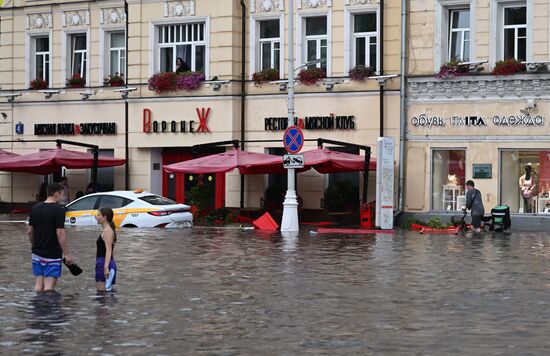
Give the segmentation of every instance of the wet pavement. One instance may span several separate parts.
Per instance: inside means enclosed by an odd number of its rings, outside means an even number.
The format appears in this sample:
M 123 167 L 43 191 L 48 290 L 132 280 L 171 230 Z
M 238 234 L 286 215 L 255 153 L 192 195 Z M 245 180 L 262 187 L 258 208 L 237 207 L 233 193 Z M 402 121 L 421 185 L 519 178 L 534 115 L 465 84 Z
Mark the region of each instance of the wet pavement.
M 115 294 L 96 295 L 94 279 L 95 242 L 100 229 L 68 229 L 71 249 L 85 273 L 75 278 L 65 268 L 56 295 L 37 295 L 32 291 L 34 279 L 31 273 L 30 252 L 24 223 L 0 223 L 0 354 L 81 355 L 129 354 L 134 355 L 300 355 L 304 354 L 343 355 L 362 354 L 423 355 L 548 355 L 550 351 L 550 237 L 542 233 L 516 233 L 509 235 L 424 236 L 413 232 L 398 232 L 393 235 L 314 235 L 305 226 L 301 235 L 293 239 L 250 231 L 205 229 L 163 230 L 126 229 L 119 231 L 115 254 L 119 270 Z

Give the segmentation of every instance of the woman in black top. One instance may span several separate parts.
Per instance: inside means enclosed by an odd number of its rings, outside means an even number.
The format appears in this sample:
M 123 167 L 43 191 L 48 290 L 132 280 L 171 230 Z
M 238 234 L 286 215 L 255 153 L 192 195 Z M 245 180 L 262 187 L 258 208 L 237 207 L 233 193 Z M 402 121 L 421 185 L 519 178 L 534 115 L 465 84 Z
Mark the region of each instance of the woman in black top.
M 96 242 L 97 249 L 96 256 L 96 271 L 95 275 L 96 283 L 96 287 L 98 291 L 106 291 L 106 281 L 109 277 L 111 268 L 115 273 L 112 283 L 114 285 L 116 281 L 116 264 L 113 253 L 116 240 L 115 226 L 113 220 L 114 213 L 111 208 L 103 207 L 105 208 L 100 208 L 96 216 L 98 224 L 102 225 L 102 232 Z

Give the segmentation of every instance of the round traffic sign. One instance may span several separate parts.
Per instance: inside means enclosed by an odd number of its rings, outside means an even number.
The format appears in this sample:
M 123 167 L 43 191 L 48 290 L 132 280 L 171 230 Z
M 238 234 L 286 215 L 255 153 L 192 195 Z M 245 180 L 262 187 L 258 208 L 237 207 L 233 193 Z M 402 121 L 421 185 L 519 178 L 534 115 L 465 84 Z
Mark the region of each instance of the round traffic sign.
M 304 136 L 302 131 L 299 127 L 295 126 L 290 126 L 285 131 L 283 140 L 284 146 L 288 153 L 293 154 L 298 153 L 302 149 L 304 142 Z

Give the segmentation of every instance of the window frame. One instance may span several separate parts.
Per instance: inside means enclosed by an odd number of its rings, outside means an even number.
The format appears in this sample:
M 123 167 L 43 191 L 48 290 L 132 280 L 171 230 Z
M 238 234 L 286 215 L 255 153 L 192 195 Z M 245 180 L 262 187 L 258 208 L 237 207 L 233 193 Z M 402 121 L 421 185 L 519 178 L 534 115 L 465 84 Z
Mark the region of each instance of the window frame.
M 469 31 L 470 33 L 469 50 L 470 56 L 469 61 L 477 61 L 476 46 L 476 6 L 477 4 L 475 0 L 436 0 L 435 5 L 435 20 L 436 24 L 435 31 L 435 44 L 434 48 L 435 52 L 434 57 L 434 72 L 437 73 L 442 65 L 450 60 L 450 33 L 451 23 L 450 12 L 454 10 L 469 9 L 470 13 L 469 19 L 470 25 Z
M 277 37 L 261 38 L 261 31 L 258 31 L 258 38 L 257 38 L 259 50 L 258 53 L 258 65 L 257 70 L 259 71 L 263 70 L 263 52 L 264 44 L 268 43 L 270 48 L 270 64 L 268 68 L 272 68 L 276 69 L 275 65 L 277 61 L 275 59 L 275 44 L 279 45 L 278 49 L 279 53 L 278 63 L 279 71 L 280 73 L 281 63 L 281 35 L 280 22 L 279 23 L 279 36 Z M 261 22 L 270 21 L 280 21 L 279 19 L 265 19 L 257 21 L 258 28 L 261 28 Z
M 82 34 L 86 35 L 86 62 L 84 70 L 85 74 L 86 86 L 89 86 L 91 82 L 90 73 L 90 46 L 91 42 L 90 37 L 90 28 L 86 29 L 81 29 L 69 31 L 64 31 L 62 46 L 62 60 L 63 64 L 61 73 L 62 77 L 62 85 L 64 86 L 67 79 L 72 77 L 73 62 L 72 43 L 72 39 L 74 35 Z
M 376 68 L 374 68 L 375 74 L 379 74 L 380 70 L 380 11 L 379 4 L 369 4 L 360 8 L 345 8 L 344 17 L 344 34 L 345 32 L 344 41 L 344 75 L 348 75 L 350 69 L 356 66 L 356 48 L 354 32 L 354 16 L 367 13 L 376 13 L 376 29 L 377 43 Z
M 326 77 L 331 77 L 332 73 L 332 9 L 327 11 L 303 12 L 296 13 L 296 22 L 298 25 L 296 26 L 295 43 L 295 47 L 296 67 L 304 65 L 307 61 L 307 51 L 306 28 L 306 18 L 326 16 L 327 26 L 327 34 L 323 35 L 307 36 L 311 39 L 316 39 L 320 40 L 326 36 L 327 44 Z M 319 63 L 315 66 L 320 67 L 321 63 Z M 317 45 L 317 50 L 319 50 L 319 45 Z
M 125 34 L 125 26 L 115 25 L 117 26 L 105 26 L 100 28 L 100 41 L 99 64 L 99 77 L 98 79 L 100 84 L 103 84 L 104 79 L 110 75 L 110 62 L 111 58 L 110 47 L 110 35 L 113 33 L 120 32 Z M 126 66 L 122 69 L 122 73 L 126 76 L 125 69 L 126 71 Z M 124 58 L 127 60 L 127 53 Z M 125 52 L 126 46 L 123 49 Z
M 526 37 L 526 57 L 525 62 L 533 62 L 533 0 L 496 0 L 491 3 L 491 23 L 490 54 L 490 66 L 494 67 L 497 61 L 504 59 L 504 9 L 508 7 L 513 7 L 526 6 L 526 20 L 527 24 Z
M 262 51 L 260 43 L 260 21 L 279 20 L 279 46 L 280 44 L 279 53 L 279 72 L 280 78 L 284 78 L 287 69 L 285 65 L 285 13 L 281 14 L 266 14 L 252 15 L 250 18 L 250 35 L 249 39 L 250 57 L 250 64 L 249 68 L 251 77 L 253 73 L 261 71 L 261 55 Z
M 468 46 L 470 46 L 471 38 L 471 23 L 469 23 L 470 26 L 466 28 L 459 27 L 455 29 L 452 27 L 453 21 L 453 15 L 461 11 L 466 11 L 470 12 L 470 8 L 452 8 L 448 10 L 449 12 L 449 17 L 448 26 L 449 24 L 447 43 L 448 51 L 447 60 L 450 61 L 454 59 L 451 55 L 452 47 L 451 45 L 452 41 L 452 37 L 454 33 L 461 33 L 461 41 L 460 45 L 461 49 L 460 51 L 461 55 L 459 58 L 461 60 L 470 61 L 470 58 L 464 58 L 465 41 L 464 36 L 467 31 L 469 34 Z M 468 19 L 471 21 L 471 18 Z
M 353 64 L 352 68 L 353 67 L 357 66 L 357 49 L 356 40 L 359 38 L 365 38 L 365 66 L 372 68 L 370 61 L 370 50 L 371 46 L 370 39 L 375 37 L 376 41 L 376 66 L 373 68 L 375 72 L 379 72 L 379 56 L 380 52 L 379 35 L 379 23 L 378 14 L 379 13 L 375 12 L 376 18 L 376 32 L 354 32 L 355 22 L 355 16 L 365 14 L 374 13 L 374 11 L 366 11 L 359 13 L 354 13 L 352 16 L 352 21 L 351 25 L 352 31 L 352 50 L 351 59 Z
M 205 61 L 204 68 L 204 73 L 206 78 L 209 78 L 210 70 L 209 71 L 210 63 L 210 17 L 208 16 L 200 17 L 202 16 L 194 16 L 194 17 L 171 19 L 165 19 L 153 21 L 150 22 L 150 34 L 149 41 L 150 45 L 149 56 L 150 61 L 149 64 L 149 69 L 150 75 L 152 75 L 160 70 L 160 58 L 161 53 L 160 49 L 170 47 L 170 46 L 159 43 L 159 30 L 162 26 L 183 25 L 187 25 L 199 23 L 204 23 L 204 44 L 205 49 L 204 60 Z M 195 65 L 193 55 L 193 62 L 191 68 Z M 175 71 L 175 59 L 174 61 L 173 67 Z M 171 46 L 175 47 L 177 45 L 173 44 Z
M 514 59 L 518 59 L 518 46 L 519 38 L 518 30 L 524 28 L 526 33 L 525 40 L 527 45 L 527 22 L 528 22 L 527 15 L 527 4 L 524 5 L 502 5 L 502 12 L 503 13 L 502 20 L 502 30 L 501 37 L 502 35 L 501 58 L 506 60 L 505 55 L 505 47 L 504 43 L 506 30 L 510 29 L 514 29 Z M 521 6 L 525 8 L 526 15 L 525 24 L 515 25 L 505 25 L 505 13 L 507 9 L 514 8 L 521 8 Z M 526 47 L 525 60 L 527 59 L 527 46 Z
M 32 80 L 36 79 L 35 75 L 36 71 L 36 39 L 43 37 L 48 37 L 49 49 L 48 53 L 49 55 L 48 80 L 48 87 L 52 87 L 53 78 L 52 77 L 53 72 L 52 57 L 52 51 L 53 39 L 52 41 L 53 31 L 34 31 L 32 32 L 28 32 L 26 38 L 26 51 L 27 55 L 26 66 L 26 85 L 29 85 Z
M 439 212 L 446 211 L 443 209 L 434 209 L 434 199 L 433 195 L 434 191 L 434 184 L 433 180 L 434 174 L 434 155 L 436 151 L 464 151 L 465 177 L 471 177 L 471 168 L 469 164 L 469 149 L 465 146 L 458 146 L 454 147 L 448 146 L 434 146 L 430 147 L 429 162 L 429 192 L 428 190 L 429 207 L 430 211 L 435 211 Z M 463 187 L 465 185 L 465 181 L 460 183 Z

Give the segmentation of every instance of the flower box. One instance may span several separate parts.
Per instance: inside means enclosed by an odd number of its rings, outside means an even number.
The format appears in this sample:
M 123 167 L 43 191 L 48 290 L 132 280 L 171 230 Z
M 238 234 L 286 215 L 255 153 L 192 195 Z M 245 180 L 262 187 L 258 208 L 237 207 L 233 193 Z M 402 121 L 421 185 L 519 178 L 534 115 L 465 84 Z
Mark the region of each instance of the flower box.
M 374 74 L 374 70 L 372 68 L 363 66 L 357 66 L 349 70 L 348 74 L 350 79 L 356 81 L 365 81 L 368 77 L 373 75 Z
M 67 79 L 66 82 L 66 86 L 69 88 L 81 88 L 85 87 L 86 83 L 86 79 L 81 77 L 81 75 L 77 73 L 75 73 L 72 77 Z
M 498 61 L 492 71 L 492 74 L 496 76 L 503 75 L 511 75 L 517 73 L 526 71 L 526 65 L 517 60 L 513 59 L 508 59 L 506 60 Z
M 205 75 L 201 72 L 189 72 L 191 71 L 179 73 L 173 72 L 160 72 L 153 75 L 148 81 L 148 89 L 159 94 L 167 92 L 174 92 L 180 90 L 193 91 L 198 90 L 205 79 Z
M 271 68 L 269 69 L 265 69 L 261 71 L 253 73 L 252 78 L 254 81 L 256 85 L 260 85 L 265 82 L 280 80 L 280 74 L 278 70 Z
M 314 68 L 303 69 L 299 72 L 297 78 L 300 83 L 304 85 L 314 85 L 319 81 L 325 78 L 326 78 L 326 72 L 325 70 L 321 68 L 313 67 Z
M 468 65 L 462 65 L 463 61 L 451 60 L 441 66 L 439 71 L 436 77 L 440 79 L 448 78 L 452 78 L 458 76 L 465 76 L 469 74 L 470 70 Z
M 47 89 L 48 87 L 48 82 L 40 78 L 39 78 L 32 80 L 29 85 L 30 89 L 38 90 L 43 89 Z
M 113 76 L 110 75 L 106 78 L 104 78 L 104 83 L 102 83 L 106 86 L 116 87 L 123 86 L 125 83 L 124 76 L 121 72 L 120 75 L 117 71 Z

